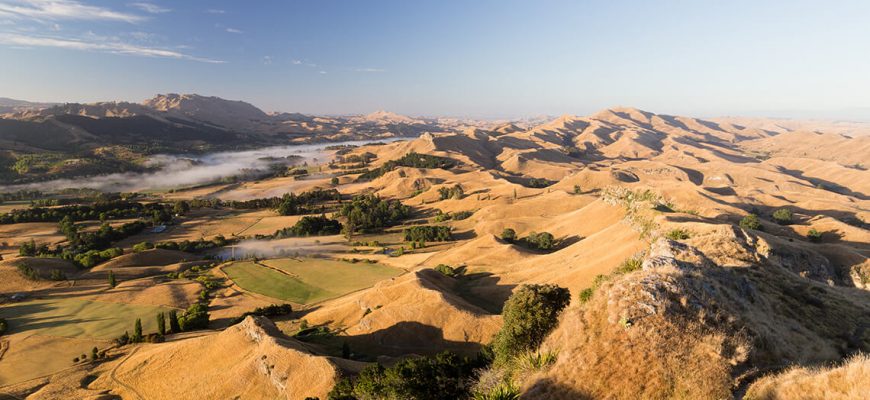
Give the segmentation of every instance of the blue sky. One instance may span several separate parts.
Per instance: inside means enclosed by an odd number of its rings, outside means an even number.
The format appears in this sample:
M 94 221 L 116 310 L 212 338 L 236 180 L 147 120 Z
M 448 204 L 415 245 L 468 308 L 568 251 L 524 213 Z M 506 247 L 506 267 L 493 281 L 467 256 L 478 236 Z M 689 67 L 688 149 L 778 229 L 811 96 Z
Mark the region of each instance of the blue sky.
M 870 115 L 870 1 L 434 1 L 180 1 L 0 0 L 0 96 L 43 101 L 142 100 L 160 92 L 198 93 L 248 101 L 264 109 L 326 114 L 365 113 L 381 109 L 415 115 L 444 115 L 500 118 L 552 114 L 584 114 L 612 106 L 634 106 L 654 112 L 702 116 L 730 115 L 853 118 Z

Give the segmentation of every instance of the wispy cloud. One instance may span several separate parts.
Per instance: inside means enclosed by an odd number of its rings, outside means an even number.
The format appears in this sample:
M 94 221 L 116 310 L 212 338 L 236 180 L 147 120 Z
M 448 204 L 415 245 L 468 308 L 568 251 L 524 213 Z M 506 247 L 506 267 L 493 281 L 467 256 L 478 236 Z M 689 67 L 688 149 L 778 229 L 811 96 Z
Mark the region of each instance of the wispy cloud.
M 100 20 L 119 21 L 131 23 L 140 22 L 146 18 L 138 15 L 116 11 L 102 7 L 86 5 L 74 0 L 0 0 L 0 17 L 15 18 L 26 18 L 38 20 Z
M 39 36 L 30 36 L 21 34 L 5 33 L 0 33 L 0 44 L 14 46 L 59 48 L 84 51 L 93 51 L 129 55 L 187 60 L 208 63 L 225 63 L 225 61 L 204 58 L 165 49 L 136 45 L 119 41 L 114 39 L 104 40 L 100 38 L 88 39 L 75 39 Z
M 267 56 L 269 55 L 263 57 L 262 61 L 264 65 L 271 65 L 273 61 L 271 56 Z
M 167 13 L 173 10 L 151 3 L 143 2 L 136 2 L 129 4 L 130 6 L 152 14 L 156 14 Z
M 304 63 L 300 60 L 292 60 L 292 64 L 295 65 L 300 65 Z
M 243 31 L 238 29 L 232 28 L 226 28 L 225 31 L 229 33 L 240 34 L 244 33 Z
M 219 9 L 208 9 L 207 8 L 206 13 L 215 14 L 225 14 L 226 12 L 225 10 Z
M 386 70 L 385 69 L 375 68 L 355 68 L 352 70 L 356 72 L 371 73 L 379 73 L 386 72 Z
M 323 70 L 318 71 L 319 74 L 327 74 L 327 72 Z

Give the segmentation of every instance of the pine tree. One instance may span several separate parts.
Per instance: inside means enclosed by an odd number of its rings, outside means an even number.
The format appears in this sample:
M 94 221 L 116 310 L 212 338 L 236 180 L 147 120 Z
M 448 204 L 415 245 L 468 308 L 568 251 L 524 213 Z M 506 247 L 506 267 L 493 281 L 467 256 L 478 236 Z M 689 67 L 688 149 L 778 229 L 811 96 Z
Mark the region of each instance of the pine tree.
M 116 287 L 117 283 L 114 273 L 110 270 L 108 273 L 108 282 L 111 288 L 112 288 Z
M 166 334 L 165 313 L 161 312 L 157 314 L 157 324 L 158 332 L 161 336 Z
M 98 358 L 98 348 L 93 346 L 91 354 L 91 359 L 93 360 L 97 360 Z
M 142 327 L 141 319 L 137 318 L 135 322 L 134 331 L 132 338 L 133 343 L 138 343 L 143 341 Z
M 180 333 L 181 331 L 176 310 L 170 310 L 168 313 L 169 322 L 170 330 L 173 333 Z

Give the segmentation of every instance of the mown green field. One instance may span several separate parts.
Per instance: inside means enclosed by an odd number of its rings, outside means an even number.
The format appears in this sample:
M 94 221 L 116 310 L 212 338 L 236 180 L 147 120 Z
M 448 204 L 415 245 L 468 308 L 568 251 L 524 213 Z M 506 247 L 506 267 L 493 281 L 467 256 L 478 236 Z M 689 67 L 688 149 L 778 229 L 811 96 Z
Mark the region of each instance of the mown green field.
M 142 318 L 144 333 L 156 332 L 156 314 L 169 308 L 156 306 L 138 305 L 82 300 L 71 298 L 49 298 L 16 303 L 0 307 L 0 318 L 6 318 L 10 327 L 10 333 L 29 332 L 44 336 L 55 336 L 73 338 L 86 338 L 102 340 L 114 339 L 126 331 L 133 332 L 135 318 Z
M 250 261 L 236 262 L 223 269 L 234 282 L 244 289 L 271 297 L 301 304 L 308 304 L 340 296 L 353 291 L 369 287 L 382 280 L 397 276 L 403 272 L 399 269 L 378 264 L 371 264 L 364 262 L 353 263 L 326 259 L 309 258 L 295 259 L 288 258 L 262 261 L 258 264 Z

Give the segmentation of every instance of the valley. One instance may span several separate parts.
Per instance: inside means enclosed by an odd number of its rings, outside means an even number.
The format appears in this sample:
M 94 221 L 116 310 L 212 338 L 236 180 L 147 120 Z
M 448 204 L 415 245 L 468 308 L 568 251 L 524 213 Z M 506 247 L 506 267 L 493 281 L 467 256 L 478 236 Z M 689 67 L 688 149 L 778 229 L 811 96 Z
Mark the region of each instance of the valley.
M 58 182 L 51 173 L 23 174 L 6 182 L 0 229 L 0 316 L 8 326 L 0 338 L 0 392 L 16 398 L 331 398 L 374 390 L 410 390 L 402 380 L 376 389 L 365 386 L 379 368 L 429 368 L 408 363 L 433 363 L 450 377 L 451 391 L 492 396 L 503 390 L 528 399 L 622 398 L 745 398 L 780 387 L 772 373 L 867 360 L 856 355 L 870 351 L 870 203 L 870 173 L 863 167 L 870 150 L 870 129 L 860 124 L 828 133 L 820 125 L 778 124 L 775 120 L 702 119 L 657 114 L 632 108 L 607 109 L 584 117 L 567 115 L 538 124 L 476 121 L 446 124 L 383 113 L 391 122 L 381 126 L 370 117 L 339 117 L 304 140 L 335 143 L 300 144 L 268 123 L 295 125 L 303 116 L 264 116 L 247 106 L 214 111 L 227 119 L 187 112 L 184 104 L 201 96 L 164 96 L 141 104 L 67 105 L 16 113 L 13 120 L 54 124 L 75 113 L 100 121 L 144 115 L 180 124 L 172 118 L 186 118 L 225 131 L 257 127 L 257 135 L 272 135 L 257 148 L 175 157 L 156 170 L 70 177 Z M 506 341 L 524 295 L 543 296 L 558 306 L 532 343 L 508 353 Z M 50 151 L 16 141 L 0 131 L 10 153 Z M 295 143 L 268 148 L 271 140 Z M 245 176 L 244 169 L 270 172 Z M 276 168 L 262 160 L 282 159 Z

